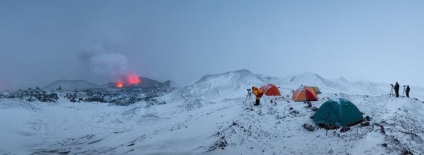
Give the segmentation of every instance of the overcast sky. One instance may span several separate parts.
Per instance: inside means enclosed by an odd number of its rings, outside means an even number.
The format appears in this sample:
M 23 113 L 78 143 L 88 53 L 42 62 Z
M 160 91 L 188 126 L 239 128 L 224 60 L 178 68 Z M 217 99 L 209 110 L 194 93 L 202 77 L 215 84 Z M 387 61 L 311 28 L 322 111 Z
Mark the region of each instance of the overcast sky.
M 110 66 L 101 63 L 114 64 L 143 76 L 154 78 L 162 81 L 170 79 L 182 85 L 199 79 L 204 75 L 242 69 L 248 69 L 255 73 L 280 77 L 307 72 L 313 72 L 327 78 L 344 77 L 349 80 L 367 80 L 376 82 L 408 84 L 424 86 L 424 8 L 424 1 L 419 0 L 397 1 L 399 0 L 351 1 L 327 0 L 323 1 L 309 0 L 302 1 L 286 0 L 267 1 L 233 0 L 178 0 L 102 1 L 90 0 L 29 0 L 25 1 L 15 0 L 0 0 L 0 90 L 22 88 L 38 86 L 42 87 L 58 79 L 83 79 L 98 84 L 110 79 L 100 77 L 109 75 Z M 105 67 L 106 71 L 95 71 Z

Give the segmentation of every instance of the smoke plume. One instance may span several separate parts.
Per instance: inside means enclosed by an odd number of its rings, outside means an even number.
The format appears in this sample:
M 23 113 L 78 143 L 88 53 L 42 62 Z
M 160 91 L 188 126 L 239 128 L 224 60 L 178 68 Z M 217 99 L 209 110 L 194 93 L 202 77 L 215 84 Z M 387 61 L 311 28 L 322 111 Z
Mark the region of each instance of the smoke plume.
M 95 80 L 100 83 L 120 81 L 126 77 L 130 72 L 128 65 L 128 61 L 126 56 L 122 54 L 116 53 L 108 53 L 92 51 L 91 52 L 85 51 L 77 55 L 78 59 L 82 61 L 87 68 L 88 69 L 88 73 L 91 79 Z

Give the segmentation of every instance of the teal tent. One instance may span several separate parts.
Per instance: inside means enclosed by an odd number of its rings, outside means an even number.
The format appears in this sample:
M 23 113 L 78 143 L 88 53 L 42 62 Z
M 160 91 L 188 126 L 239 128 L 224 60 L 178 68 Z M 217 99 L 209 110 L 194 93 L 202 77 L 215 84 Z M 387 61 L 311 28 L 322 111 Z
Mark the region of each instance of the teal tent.
M 357 107 L 351 102 L 345 99 L 341 98 L 337 99 L 335 99 L 327 101 L 322 105 L 321 106 L 313 116 L 313 120 L 314 120 L 316 124 L 321 125 L 321 124 L 326 125 L 341 127 L 352 125 L 359 122 L 363 120 L 363 117 L 361 113 Z

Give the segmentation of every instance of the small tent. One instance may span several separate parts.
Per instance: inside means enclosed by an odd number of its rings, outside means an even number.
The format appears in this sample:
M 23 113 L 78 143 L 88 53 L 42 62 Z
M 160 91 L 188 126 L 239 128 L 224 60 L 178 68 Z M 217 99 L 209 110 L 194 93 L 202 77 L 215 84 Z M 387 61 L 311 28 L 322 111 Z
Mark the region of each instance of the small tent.
M 315 101 L 319 100 L 318 99 L 317 95 L 313 89 L 309 87 L 305 86 L 306 87 L 299 88 L 294 91 L 292 96 L 292 100 L 296 102 L 314 101 Z
M 345 99 L 341 98 L 337 99 L 330 100 L 324 103 L 321 106 L 313 116 L 313 119 L 316 124 L 321 125 L 329 125 L 333 126 L 342 127 L 352 125 L 359 122 L 363 120 L 363 117 L 361 113 L 357 107 L 351 102 Z
M 281 96 L 281 94 L 278 88 L 279 87 L 274 86 L 276 85 L 270 84 L 268 84 L 263 86 L 259 89 L 262 89 L 263 90 L 265 95 L 270 96 Z
M 311 88 L 317 93 L 315 94 L 321 94 L 322 93 L 318 87 L 314 86 L 308 86 Z

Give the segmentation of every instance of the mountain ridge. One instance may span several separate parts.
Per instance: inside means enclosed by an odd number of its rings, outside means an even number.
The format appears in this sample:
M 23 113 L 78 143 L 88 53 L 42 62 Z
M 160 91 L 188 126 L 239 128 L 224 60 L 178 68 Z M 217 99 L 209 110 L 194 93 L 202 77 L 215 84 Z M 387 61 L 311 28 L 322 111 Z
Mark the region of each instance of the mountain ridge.
M 55 90 L 59 88 L 59 87 L 64 90 L 76 90 L 74 89 L 81 90 L 97 88 L 100 88 L 101 86 L 94 84 L 84 80 L 57 80 L 53 82 L 42 88 L 42 89 L 47 90 Z

